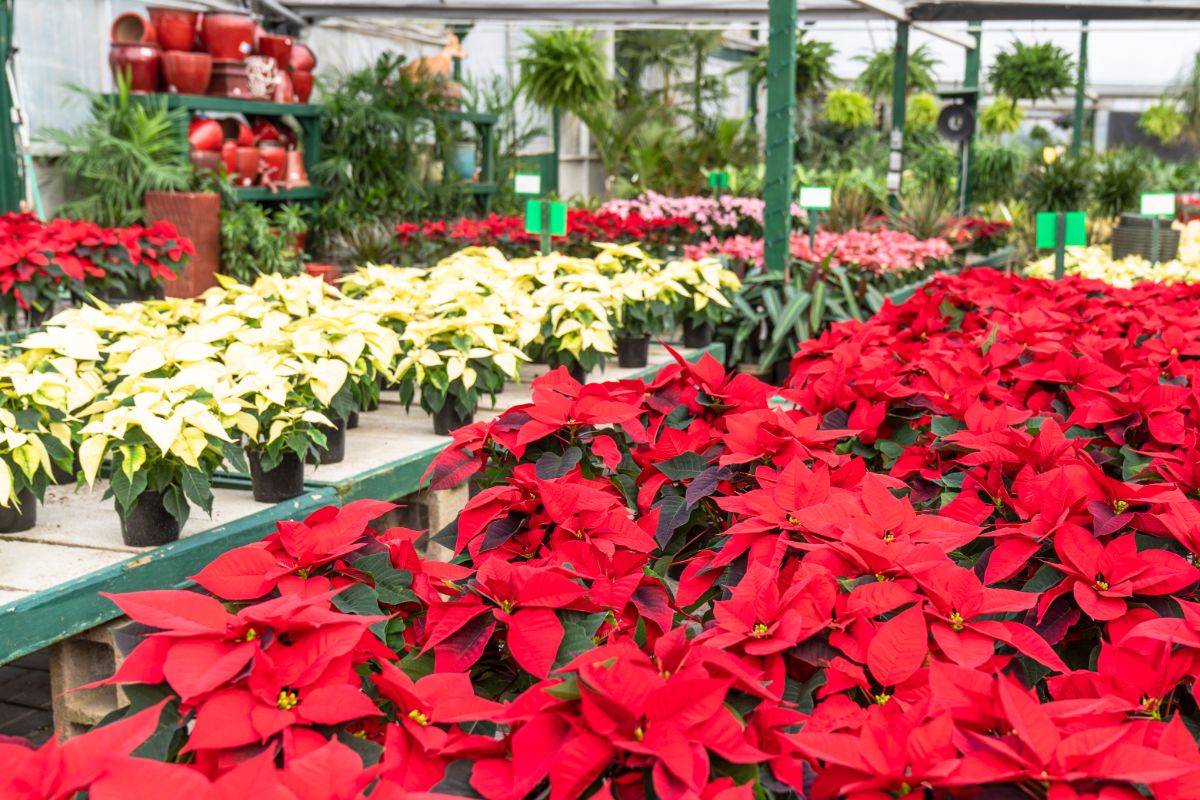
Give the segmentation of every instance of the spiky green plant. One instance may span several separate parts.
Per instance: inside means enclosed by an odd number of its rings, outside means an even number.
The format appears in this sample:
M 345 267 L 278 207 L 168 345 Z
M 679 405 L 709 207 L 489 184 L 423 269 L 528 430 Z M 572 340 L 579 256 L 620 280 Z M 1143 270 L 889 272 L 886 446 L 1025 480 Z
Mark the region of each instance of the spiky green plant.
M 857 79 L 857 84 L 868 95 L 873 98 L 891 97 L 894 74 L 894 51 L 890 48 L 882 48 L 869 54 L 856 56 L 855 60 L 865 64 L 864 68 Z M 921 45 L 910 52 L 907 59 L 906 88 L 909 94 L 916 92 L 935 92 L 936 86 L 935 67 L 940 63 L 929 51 L 926 45 Z
M 603 44 L 589 28 L 558 28 L 543 32 L 529 32 L 530 39 L 519 61 L 521 76 L 519 85 L 526 97 L 536 105 L 551 111 L 577 113 L 608 99 L 613 91 Z

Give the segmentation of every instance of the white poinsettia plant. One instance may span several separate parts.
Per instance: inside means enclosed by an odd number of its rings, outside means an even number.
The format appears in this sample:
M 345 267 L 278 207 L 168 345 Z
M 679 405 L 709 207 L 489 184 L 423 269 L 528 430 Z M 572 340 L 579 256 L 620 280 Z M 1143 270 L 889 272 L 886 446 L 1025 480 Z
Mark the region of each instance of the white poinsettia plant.
M 720 261 L 714 258 L 682 259 L 669 262 L 663 269 L 663 275 L 686 289 L 686 293 L 677 297 L 675 311 L 678 322 L 687 321 L 695 325 L 706 324 L 716 325 L 726 319 L 732 306 L 731 297 L 741 289 L 741 282 L 736 273 L 724 267 Z

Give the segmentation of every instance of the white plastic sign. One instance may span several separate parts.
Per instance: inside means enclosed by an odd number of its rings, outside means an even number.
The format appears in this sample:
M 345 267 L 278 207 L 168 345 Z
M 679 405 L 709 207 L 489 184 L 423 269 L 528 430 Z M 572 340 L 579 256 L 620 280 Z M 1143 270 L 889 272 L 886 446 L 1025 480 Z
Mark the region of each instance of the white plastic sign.
M 1176 212 L 1175 193 L 1142 193 L 1141 197 L 1140 211 L 1143 216 L 1174 216 Z
M 809 209 L 830 209 L 832 200 L 832 188 L 819 186 L 808 186 L 800 188 L 798 205 L 802 208 Z
M 541 193 L 541 179 L 539 174 L 529 174 L 517 173 L 514 180 L 515 184 L 514 190 L 517 195 L 537 195 Z

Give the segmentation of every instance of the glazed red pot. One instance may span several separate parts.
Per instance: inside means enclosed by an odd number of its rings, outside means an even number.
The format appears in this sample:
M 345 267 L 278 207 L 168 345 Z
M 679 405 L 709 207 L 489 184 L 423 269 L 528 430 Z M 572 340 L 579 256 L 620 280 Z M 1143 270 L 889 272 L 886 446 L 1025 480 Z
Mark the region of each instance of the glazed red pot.
M 195 49 L 198 12 L 163 7 L 151 6 L 148 10 L 151 23 L 156 33 L 159 44 L 166 51 L 191 51 Z
M 205 13 L 202 24 L 201 38 L 206 50 L 217 60 L 242 60 L 253 51 L 254 21 L 249 15 L 233 13 Z
M 280 71 L 277 76 L 273 99 L 274 103 L 288 104 L 297 102 L 292 81 L 289 73 L 285 71 Z
M 264 118 L 257 119 L 253 126 L 253 132 L 254 138 L 258 143 L 269 142 L 278 142 L 281 138 L 280 130 L 268 120 Z
M 299 43 L 293 43 L 290 56 L 289 67 L 292 72 L 302 71 L 305 72 L 311 72 L 315 69 L 316 63 L 315 56 L 310 48 L 303 44 Z
M 189 125 L 189 132 L 188 137 L 191 147 L 196 150 L 203 151 L 219 152 L 222 148 L 224 136 L 221 124 L 215 120 L 204 118 L 195 118 Z
M 213 62 L 209 53 L 168 50 L 162 54 L 162 70 L 167 90 L 174 93 L 192 95 L 203 95 L 211 82 Z
M 257 147 L 238 147 L 235 152 L 235 178 L 233 183 L 237 186 L 246 187 L 254 185 L 257 179 L 260 159 L 260 153 Z
M 206 94 L 213 96 L 230 97 L 248 99 L 250 95 L 249 79 L 246 70 L 245 61 L 238 59 L 213 59 L 212 77 Z
M 293 71 L 290 75 L 297 102 L 302 103 L 307 103 L 312 93 L 314 82 L 313 73 L 308 71 Z
M 221 158 L 226 168 L 226 174 L 232 178 L 236 172 L 237 163 L 236 160 L 236 155 L 238 148 L 236 141 L 232 139 L 228 139 L 222 143 L 220 151 Z
M 129 44 L 113 43 L 110 48 L 109 65 L 115 80 L 124 73 L 128 73 L 131 79 L 131 91 L 137 93 L 151 93 L 157 90 L 159 81 L 161 61 L 160 48 L 155 42 L 137 44 Z
M 276 141 L 261 142 L 258 147 L 264 182 L 282 182 L 285 176 L 285 171 L 287 166 L 288 152 L 283 146 Z
M 292 37 L 278 35 L 262 34 L 258 40 L 258 52 L 263 55 L 274 58 L 277 65 L 289 65 L 293 43 Z
M 135 12 L 126 12 L 119 15 L 114 19 L 110 28 L 111 39 L 112 43 L 130 44 L 156 42 L 156 31 L 151 22 L 141 15 Z

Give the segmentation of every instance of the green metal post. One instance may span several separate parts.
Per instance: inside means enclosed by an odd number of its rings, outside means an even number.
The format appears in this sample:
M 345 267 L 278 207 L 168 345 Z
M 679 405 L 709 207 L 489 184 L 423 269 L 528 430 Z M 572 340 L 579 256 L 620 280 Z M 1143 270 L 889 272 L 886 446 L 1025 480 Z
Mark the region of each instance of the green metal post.
M 900 173 L 902 173 L 902 155 L 906 116 L 908 45 L 909 26 L 907 22 L 898 22 L 897 27 L 894 54 L 893 77 L 891 141 L 891 151 L 894 164 L 889 165 L 889 173 L 894 176 L 888 188 L 889 194 L 888 200 L 891 208 L 898 210 L 900 203 Z
M 748 114 L 753 123 L 752 127 L 757 131 L 757 124 L 759 108 L 758 95 L 759 85 L 750 71 L 747 72 L 748 98 Z M 756 41 L 759 39 L 759 28 L 756 26 L 751 29 L 750 34 L 751 38 Z
M 7 77 L 9 66 L 13 55 L 12 46 L 14 23 L 14 0 L 0 0 L 0 212 L 18 211 L 24 196 L 24 186 L 21 154 L 17 152 L 16 137 L 12 114 L 13 99 L 10 92 Z
M 1066 213 L 1057 211 L 1055 221 L 1055 278 L 1061 280 L 1065 275 L 1065 253 Z
M 975 48 L 966 51 L 963 90 L 975 89 L 975 94 L 969 96 L 964 100 L 973 115 L 977 113 L 979 100 L 982 95 L 982 83 L 980 79 L 981 22 L 970 22 L 969 34 L 973 37 Z M 974 168 L 974 152 L 975 133 L 964 142 L 965 151 L 959 176 L 960 196 L 959 214 L 965 216 L 969 211 L 972 201 L 972 183 Z
M 551 222 L 551 216 L 550 209 L 551 201 L 548 196 L 539 203 L 540 210 L 541 228 L 542 232 L 541 237 L 541 253 L 544 257 L 550 255 L 552 251 L 551 232 L 550 228 Z
M 1088 49 L 1088 21 L 1084 19 L 1081 23 L 1081 28 L 1075 92 L 1074 114 L 1072 136 L 1072 156 L 1078 156 L 1082 149 L 1083 142 L 1086 80 Z
M 764 182 L 764 261 L 768 270 L 780 272 L 786 269 L 790 258 L 791 208 L 791 182 L 795 128 L 795 79 L 797 3 L 793 0 L 769 0 L 766 138 L 765 153 L 766 175 Z

